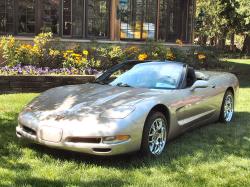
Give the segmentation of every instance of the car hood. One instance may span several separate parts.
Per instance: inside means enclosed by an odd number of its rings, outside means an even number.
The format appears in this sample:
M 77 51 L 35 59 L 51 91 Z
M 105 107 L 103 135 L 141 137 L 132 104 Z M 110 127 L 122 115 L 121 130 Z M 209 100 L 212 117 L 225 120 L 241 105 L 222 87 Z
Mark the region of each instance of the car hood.
M 149 99 L 155 97 L 160 94 L 160 91 L 158 92 L 154 90 L 138 88 L 116 87 L 111 86 L 107 85 L 93 84 L 86 84 L 82 85 L 65 86 L 54 88 L 47 91 L 43 93 L 32 101 L 24 110 L 24 112 L 31 112 L 37 115 L 37 116 L 45 118 L 49 116 L 68 115 L 75 115 L 98 114 L 110 109 L 122 106 L 133 106 L 145 99 Z

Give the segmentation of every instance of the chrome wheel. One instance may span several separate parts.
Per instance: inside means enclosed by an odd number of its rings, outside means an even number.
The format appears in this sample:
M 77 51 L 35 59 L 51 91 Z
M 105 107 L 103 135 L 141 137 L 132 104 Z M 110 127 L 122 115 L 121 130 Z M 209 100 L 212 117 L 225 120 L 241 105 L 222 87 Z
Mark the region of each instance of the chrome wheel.
M 232 120 L 234 112 L 234 99 L 232 95 L 230 94 L 225 97 L 224 106 L 224 118 L 226 122 L 230 122 Z
M 154 155 L 160 155 L 164 149 L 166 142 L 167 133 L 166 130 L 166 123 L 163 118 L 159 118 L 155 119 L 150 128 L 149 133 L 148 140 L 149 144 L 149 148 L 150 152 Z

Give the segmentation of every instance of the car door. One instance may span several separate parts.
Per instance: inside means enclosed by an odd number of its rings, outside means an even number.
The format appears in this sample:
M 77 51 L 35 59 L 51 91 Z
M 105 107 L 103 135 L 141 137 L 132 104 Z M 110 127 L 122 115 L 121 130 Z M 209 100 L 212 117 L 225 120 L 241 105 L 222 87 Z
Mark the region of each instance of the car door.
M 202 87 L 204 88 L 198 87 L 192 90 L 192 87 L 187 87 L 183 89 L 181 89 L 177 91 L 180 96 L 181 100 L 176 107 L 176 116 L 178 124 L 184 129 L 190 128 L 190 127 L 201 124 L 205 121 L 211 119 L 216 114 L 217 104 L 216 89 L 216 85 L 211 81 L 207 80 L 207 86 Z

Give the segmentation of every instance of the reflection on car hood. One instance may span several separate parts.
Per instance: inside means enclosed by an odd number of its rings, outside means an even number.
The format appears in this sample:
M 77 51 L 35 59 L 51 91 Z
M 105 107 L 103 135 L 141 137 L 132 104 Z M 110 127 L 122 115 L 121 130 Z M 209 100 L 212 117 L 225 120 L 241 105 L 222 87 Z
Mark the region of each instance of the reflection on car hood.
M 145 99 L 157 96 L 160 92 L 153 91 L 148 89 L 134 88 L 115 87 L 107 85 L 91 84 L 86 84 L 82 85 L 65 86 L 51 89 L 43 93 L 38 97 L 33 100 L 27 107 L 31 111 L 40 115 L 41 112 L 47 112 L 47 115 L 57 114 L 66 113 L 70 115 L 74 114 L 85 113 L 83 114 L 89 113 L 93 114 L 103 112 L 101 111 L 106 110 L 124 105 L 134 106 L 137 103 Z

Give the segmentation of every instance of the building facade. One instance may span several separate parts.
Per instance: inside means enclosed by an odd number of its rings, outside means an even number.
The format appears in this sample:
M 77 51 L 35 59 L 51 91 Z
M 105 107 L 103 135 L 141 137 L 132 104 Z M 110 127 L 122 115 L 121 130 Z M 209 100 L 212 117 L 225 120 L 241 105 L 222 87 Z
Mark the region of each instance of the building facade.
M 64 38 L 83 39 L 104 39 L 108 40 L 143 41 L 150 39 L 158 41 L 173 42 L 177 39 L 180 39 L 187 43 L 191 43 L 193 39 L 193 26 L 194 20 L 195 0 L 0 0 L 0 35 L 4 35 L 11 34 L 17 36 L 33 36 L 41 32 L 53 32 L 54 35 Z

